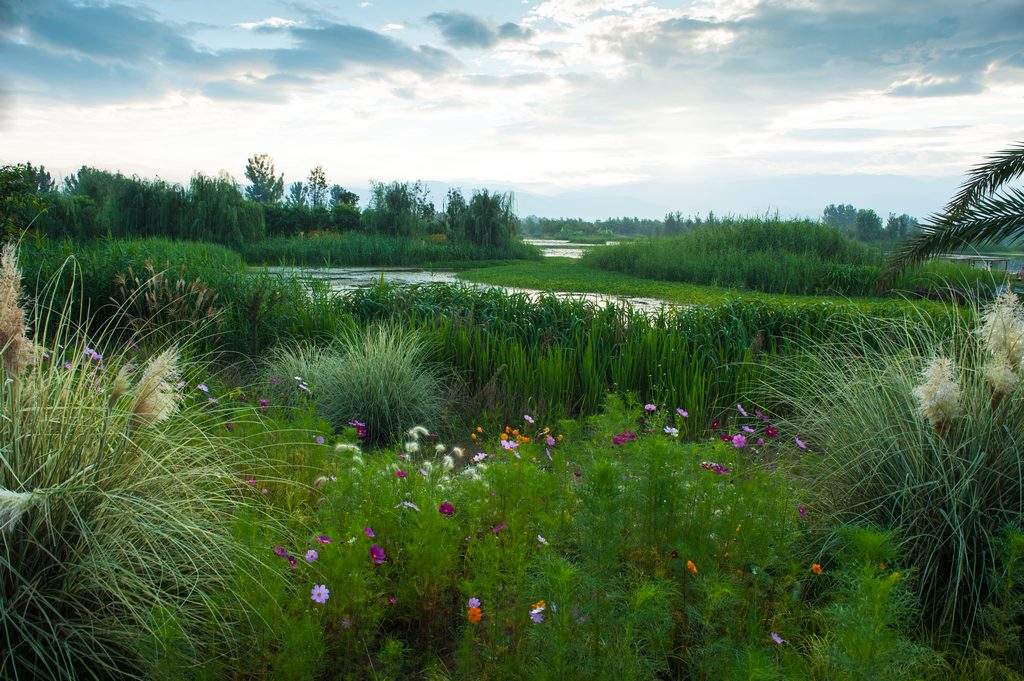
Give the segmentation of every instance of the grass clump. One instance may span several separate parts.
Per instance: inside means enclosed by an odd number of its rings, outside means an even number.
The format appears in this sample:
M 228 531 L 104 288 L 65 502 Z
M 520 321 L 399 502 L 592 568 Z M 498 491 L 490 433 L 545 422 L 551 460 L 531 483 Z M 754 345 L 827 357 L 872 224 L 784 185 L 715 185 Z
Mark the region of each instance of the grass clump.
M 1024 314 L 1014 294 L 1007 293 L 976 314 L 957 315 L 950 329 L 940 334 L 917 325 L 915 333 L 893 334 L 882 344 L 843 347 L 819 345 L 809 358 L 778 377 L 777 392 L 793 411 L 792 419 L 824 455 L 823 470 L 833 515 L 841 522 L 866 523 L 893 529 L 903 555 L 916 568 L 915 583 L 924 618 L 941 630 L 968 637 L 978 624 L 981 608 L 999 591 L 993 577 L 999 569 L 1000 543 L 1007 527 L 1020 526 L 1024 505 L 1024 472 L 1019 457 L 1024 445 L 1024 400 L 1018 388 L 1024 342 Z
M 418 425 L 436 428 L 440 426 L 446 403 L 446 387 L 439 368 L 432 363 L 426 339 L 421 333 L 381 323 L 350 333 L 327 349 L 300 348 L 296 350 L 277 352 L 268 370 L 291 384 L 297 377 L 308 381 L 310 389 L 315 393 L 317 413 L 337 431 L 345 430 L 353 422 L 364 423 L 367 441 L 378 444 L 393 441 L 401 432 Z
M 155 353 L 149 360 L 135 359 L 112 341 L 109 355 L 102 341 L 89 343 L 76 332 L 66 309 L 57 328 L 46 328 L 38 311 L 28 317 L 34 336 L 26 336 L 12 246 L 4 250 L 0 306 L 4 333 L 0 430 L 0 640 L 0 677 L 12 679 L 147 678 L 171 654 L 170 643 L 186 658 L 209 654 L 209 646 L 223 646 L 246 606 L 233 588 L 232 577 L 256 562 L 231 537 L 231 514 L 246 506 L 239 460 L 207 428 L 206 419 L 194 409 L 180 406 L 178 382 L 184 368 L 174 346 Z

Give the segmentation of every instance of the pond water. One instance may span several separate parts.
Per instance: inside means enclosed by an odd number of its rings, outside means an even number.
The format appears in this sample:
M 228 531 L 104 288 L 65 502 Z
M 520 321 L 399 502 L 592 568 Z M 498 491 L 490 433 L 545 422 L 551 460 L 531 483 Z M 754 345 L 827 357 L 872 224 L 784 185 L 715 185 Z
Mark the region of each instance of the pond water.
M 511 287 L 493 286 L 464 281 L 457 278 L 456 273 L 451 271 L 434 271 L 412 268 L 387 268 L 357 267 L 335 268 L 297 267 L 265 267 L 256 269 L 267 272 L 296 276 L 304 280 L 327 280 L 332 290 L 341 292 L 368 287 L 382 281 L 389 283 L 405 285 L 439 283 L 457 283 L 482 288 L 499 288 L 508 293 L 524 293 L 535 300 L 546 292 L 540 290 Z M 636 308 L 656 310 L 667 304 L 663 301 L 653 298 L 612 296 L 593 293 L 552 292 L 561 297 L 572 299 L 583 299 L 602 305 L 609 302 L 628 303 Z

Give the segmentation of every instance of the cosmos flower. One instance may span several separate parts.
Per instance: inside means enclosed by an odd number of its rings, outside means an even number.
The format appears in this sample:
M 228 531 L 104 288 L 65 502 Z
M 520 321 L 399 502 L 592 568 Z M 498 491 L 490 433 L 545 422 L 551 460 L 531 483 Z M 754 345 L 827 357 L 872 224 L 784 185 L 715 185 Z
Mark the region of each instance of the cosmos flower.
M 365 527 L 364 528 L 364 533 L 367 537 L 371 538 L 375 538 L 375 534 L 371 527 L 367 526 Z
M 369 551 L 372 561 L 377 564 L 383 564 L 386 559 L 386 555 L 384 549 L 375 544 L 371 546 Z
M 746 444 L 746 437 L 741 434 L 736 434 L 731 440 L 734 447 L 739 448 L 743 448 Z
M 778 645 L 781 645 L 785 643 L 784 639 L 782 639 L 780 635 L 775 632 L 771 632 L 770 635 L 771 639 Z
M 481 603 L 477 597 L 472 597 L 468 599 L 467 608 L 480 608 Z
M 747 412 L 743 408 L 742 404 L 737 404 L 737 407 L 738 411 L 743 415 L 741 416 L 747 417 L 749 416 Z
M 439 507 L 439 512 L 444 515 L 448 516 L 452 516 L 454 513 L 454 509 L 453 505 L 449 502 L 443 502 Z
M 806 450 L 807 448 L 804 442 L 798 437 L 794 436 L 794 440 L 796 445 L 801 449 L 802 449 Z
M 325 603 L 329 597 L 329 591 L 325 585 L 321 584 L 322 585 L 315 585 L 311 591 L 311 599 L 318 603 Z
M 770 438 L 775 438 L 778 434 L 778 430 L 776 426 L 772 425 L 768 425 L 765 429 L 765 434 Z
M 646 411 L 650 411 L 652 412 L 656 410 L 657 409 L 656 405 L 652 404 L 648 403 L 650 404 L 645 404 L 644 408 Z
M 315 541 L 319 542 L 319 543 L 324 545 L 333 543 L 329 537 L 324 535 L 320 535 L 315 538 Z
M 531 425 L 535 423 L 535 421 L 531 416 L 527 414 L 528 415 L 524 415 L 524 420 L 531 424 Z
M 682 418 L 687 418 L 688 416 L 688 412 L 682 408 L 677 408 L 676 411 Z
M 668 434 L 673 437 L 678 437 L 678 429 L 670 426 L 665 426 L 664 431 L 667 435 Z
M 305 560 L 309 563 L 315 562 L 319 556 L 318 552 L 314 549 L 309 549 L 305 555 Z

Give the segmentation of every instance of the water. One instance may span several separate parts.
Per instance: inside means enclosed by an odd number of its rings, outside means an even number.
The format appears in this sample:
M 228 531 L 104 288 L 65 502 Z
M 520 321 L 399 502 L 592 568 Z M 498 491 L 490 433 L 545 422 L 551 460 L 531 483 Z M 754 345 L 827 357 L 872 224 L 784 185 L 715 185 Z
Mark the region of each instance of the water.
M 483 285 L 458 279 L 454 271 L 434 271 L 412 268 L 347 267 L 342 268 L 290 267 L 265 267 L 260 269 L 269 273 L 295 276 L 305 281 L 324 280 L 329 282 L 331 290 L 341 293 L 371 286 L 380 282 L 405 285 L 439 283 L 451 284 L 455 283 L 482 288 L 499 288 L 508 293 L 524 293 L 534 301 L 547 292 L 536 289 Z M 611 302 L 618 304 L 628 303 L 634 307 L 654 311 L 668 304 L 664 301 L 652 298 L 614 296 L 592 293 L 551 292 L 563 299 L 585 300 L 601 305 Z

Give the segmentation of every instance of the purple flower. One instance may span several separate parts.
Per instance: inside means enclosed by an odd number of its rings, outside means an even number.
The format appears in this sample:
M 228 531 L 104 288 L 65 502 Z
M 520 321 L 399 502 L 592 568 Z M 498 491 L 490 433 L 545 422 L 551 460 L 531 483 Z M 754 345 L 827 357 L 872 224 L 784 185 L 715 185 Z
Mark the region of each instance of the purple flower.
M 185 380 L 184 382 L 183 380 L 178 382 L 175 389 L 179 391 L 185 386 Z M 66 364 L 67 368 L 70 368 L 70 366 Z
M 311 591 L 311 599 L 318 603 L 325 603 L 329 596 L 329 591 L 325 585 L 321 584 L 322 585 L 315 585 Z
M 676 411 L 682 418 L 687 418 L 688 416 L 688 412 L 682 408 L 677 408 Z
M 323 445 L 325 441 L 325 439 L 322 435 L 318 435 L 315 440 L 318 445 Z
M 311 393 L 310 389 L 306 384 L 302 383 L 298 384 L 298 388 L 302 390 L 308 394 Z
M 657 409 L 656 405 L 649 403 L 644 405 L 644 409 L 647 411 L 654 411 Z
M 259 403 L 259 408 L 264 411 L 268 410 L 269 404 L 269 400 L 267 399 L 260 399 L 258 405 Z
M 454 513 L 454 508 L 452 504 L 448 502 L 443 502 L 439 507 L 439 512 L 444 515 L 448 516 L 452 516 Z
M 530 415 L 526 414 L 528 415 L 524 415 L 524 420 L 530 424 L 534 424 L 535 422 L 533 418 Z
M 771 632 L 770 635 L 771 639 L 778 645 L 781 645 L 785 643 L 784 639 L 782 639 L 780 635 L 775 632 Z
M 765 442 L 766 441 L 762 438 L 758 438 L 757 443 L 758 446 L 764 446 Z
M 732 443 L 734 447 L 739 448 L 743 448 L 746 444 L 746 437 L 741 434 L 737 434 L 732 437 Z
M 384 549 L 375 544 L 371 546 L 369 551 L 372 561 L 377 564 L 383 564 L 386 559 L 386 555 Z
M 399 478 L 407 478 L 407 473 L 403 470 L 399 469 L 395 471 L 395 476 Z
M 469 599 L 467 604 L 468 608 L 478 608 L 482 605 L 478 598 L 473 597 Z
M 297 560 L 294 556 L 288 555 L 286 557 L 290 568 L 293 569 L 297 568 L 298 564 Z
M 809 514 L 808 515 L 808 511 L 805 506 L 801 505 L 799 505 L 797 509 L 799 515 L 803 518 L 807 518 Z
M 333 542 L 328 536 L 320 535 L 315 538 L 315 542 L 316 541 L 323 545 L 330 544 Z
M 367 527 L 364 527 L 364 533 L 367 537 L 371 538 L 375 538 L 375 534 L 373 530 L 369 526 L 365 526 Z
M 801 449 L 802 449 L 806 450 L 807 448 L 805 444 L 800 438 L 795 436 L 794 440 L 797 446 Z
M 742 404 L 737 404 L 737 407 L 738 411 L 743 415 L 741 416 L 747 417 L 749 416 L 747 412 L 743 408 Z
M 550 447 L 555 445 L 556 441 L 554 437 L 550 435 L 548 435 L 545 441 L 546 445 Z
M 197 386 L 198 390 L 203 391 L 201 392 L 208 393 L 209 391 L 209 387 L 202 383 Z
M 229 432 L 234 430 L 235 424 L 232 422 L 228 422 L 224 424 L 226 428 Z
M 748 426 L 744 425 L 743 427 L 742 425 L 742 430 L 747 433 L 750 434 L 754 433 L 755 431 L 754 429 Z
M 503 530 L 507 528 L 507 521 L 503 521 L 492 528 L 492 532 L 497 535 Z
M 480 463 L 478 462 L 482 461 L 487 458 L 488 455 L 485 453 L 479 453 L 472 457 L 472 461 L 475 463 Z
M 395 605 L 397 602 L 397 598 L 393 595 L 389 594 L 386 599 L 387 604 L 390 605 Z
M 778 434 L 778 430 L 776 426 L 769 424 L 765 429 L 765 434 L 770 438 L 774 439 Z
M 351 628 L 352 624 L 351 619 L 347 617 L 343 618 L 340 622 L 340 626 L 346 630 Z
M 506 450 L 512 450 L 517 449 L 519 445 L 515 442 L 511 440 L 501 440 L 501 446 Z
M 309 549 L 305 555 L 305 559 L 309 564 L 317 560 L 319 556 L 318 552 L 314 549 Z
M 404 506 L 412 509 L 416 511 L 420 511 L 420 509 L 417 505 L 410 501 L 402 501 L 398 506 Z
M 208 396 L 208 402 L 212 404 L 218 403 L 219 402 L 218 398 L 210 396 L 209 398 Z
M 282 558 L 288 556 L 286 549 L 282 546 L 275 546 L 272 550 L 275 555 Z

